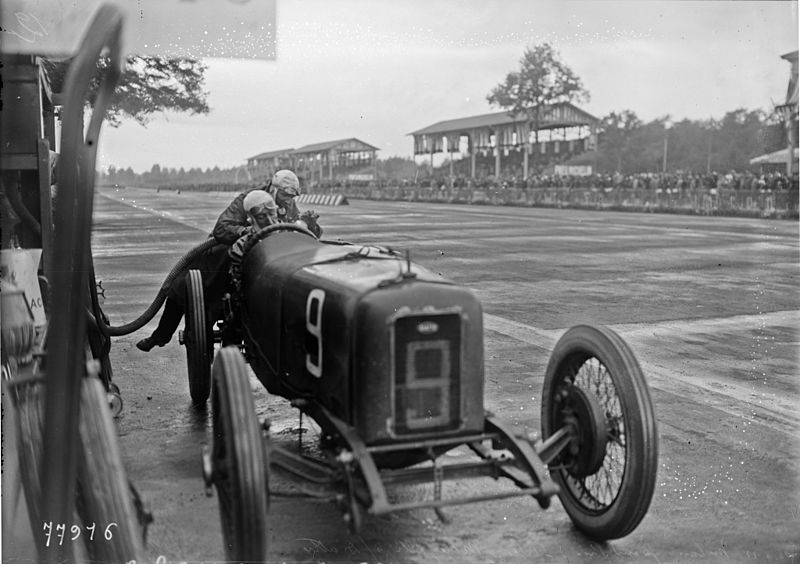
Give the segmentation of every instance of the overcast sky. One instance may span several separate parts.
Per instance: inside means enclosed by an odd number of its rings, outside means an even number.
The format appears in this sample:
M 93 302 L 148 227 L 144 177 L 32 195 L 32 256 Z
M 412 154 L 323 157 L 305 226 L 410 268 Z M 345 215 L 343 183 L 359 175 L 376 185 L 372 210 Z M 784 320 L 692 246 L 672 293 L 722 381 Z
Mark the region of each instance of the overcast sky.
M 599 118 L 613 111 L 632 110 L 645 121 L 669 115 L 673 120 L 718 118 L 737 108 L 768 110 L 785 98 L 791 65 L 779 57 L 798 48 L 797 1 L 675 1 L 389 0 L 277 0 L 277 60 L 206 59 L 210 115 L 164 114 L 144 128 L 131 121 L 118 128 L 104 127 L 98 159 L 100 166 L 132 167 L 136 172 L 148 171 L 155 162 L 164 167 L 232 167 L 261 152 L 353 137 L 380 148 L 379 157 L 412 156 L 413 140 L 408 133 L 439 121 L 502 110 L 490 106 L 485 97 L 509 72 L 517 70 L 524 48 L 549 41 L 563 60 L 581 78 L 592 99 L 581 107 Z

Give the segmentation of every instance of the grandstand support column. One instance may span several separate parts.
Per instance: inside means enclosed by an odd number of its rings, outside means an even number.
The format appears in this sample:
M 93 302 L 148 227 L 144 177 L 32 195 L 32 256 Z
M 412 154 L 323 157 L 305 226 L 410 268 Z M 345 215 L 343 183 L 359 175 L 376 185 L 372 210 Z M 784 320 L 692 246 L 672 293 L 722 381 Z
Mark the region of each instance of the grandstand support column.
M 450 187 L 452 188 L 454 184 L 454 172 L 453 157 L 454 153 L 452 152 L 452 148 L 448 147 L 449 151 L 450 149 L 449 155 L 450 159 L 449 165 Z
M 530 143 L 526 141 L 523 145 L 523 179 L 527 179 L 528 177 L 529 155 Z
M 470 145 L 471 171 L 471 178 L 474 180 L 476 177 L 476 159 L 475 136 L 474 131 L 470 136 Z
M 501 166 L 501 150 L 499 142 L 495 148 L 495 178 L 498 179 L 500 178 Z

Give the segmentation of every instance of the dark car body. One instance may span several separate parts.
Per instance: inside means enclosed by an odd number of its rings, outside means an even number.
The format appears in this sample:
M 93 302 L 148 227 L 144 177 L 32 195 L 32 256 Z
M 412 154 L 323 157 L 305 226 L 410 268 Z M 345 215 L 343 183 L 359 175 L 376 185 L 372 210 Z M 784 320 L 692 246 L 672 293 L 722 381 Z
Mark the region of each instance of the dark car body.
M 241 317 L 246 355 L 255 372 L 268 391 L 289 399 L 311 397 L 354 428 L 367 445 L 481 431 L 484 426 L 483 391 L 483 334 L 481 305 L 473 293 L 389 250 L 380 247 L 321 242 L 300 232 L 273 233 L 250 249 L 241 267 Z

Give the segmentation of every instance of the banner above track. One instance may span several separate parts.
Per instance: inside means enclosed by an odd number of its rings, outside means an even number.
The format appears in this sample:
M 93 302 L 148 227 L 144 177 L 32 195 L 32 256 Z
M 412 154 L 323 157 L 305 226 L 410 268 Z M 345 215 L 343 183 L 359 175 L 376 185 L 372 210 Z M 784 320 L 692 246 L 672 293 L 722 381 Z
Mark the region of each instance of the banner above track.
M 123 31 L 123 53 L 129 54 L 192 58 L 196 59 L 209 57 L 274 60 L 276 56 L 276 0 L 117 0 L 113 1 L 91 0 L 3 0 L 0 4 L 0 51 L 4 54 L 16 54 L 55 57 L 67 57 L 75 54 L 96 9 L 102 4 L 110 4 L 119 8 L 125 16 Z

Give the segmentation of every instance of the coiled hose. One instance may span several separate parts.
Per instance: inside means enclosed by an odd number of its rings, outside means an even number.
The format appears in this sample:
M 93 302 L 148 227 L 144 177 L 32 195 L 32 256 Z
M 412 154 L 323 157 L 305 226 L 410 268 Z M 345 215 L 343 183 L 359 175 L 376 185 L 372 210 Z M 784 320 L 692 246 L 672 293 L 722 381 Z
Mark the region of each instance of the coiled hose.
M 177 277 L 182 274 L 193 261 L 218 243 L 213 237 L 209 237 L 207 240 L 193 248 L 181 257 L 168 274 L 155 298 L 148 308 L 135 321 L 119 326 L 109 326 L 104 315 L 95 316 L 95 320 L 101 332 L 108 336 L 121 336 L 130 334 L 141 328 L 152 319 L 159 310 L 166 299 L 169 289 Z

